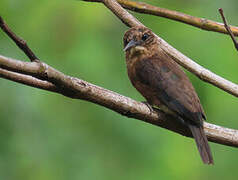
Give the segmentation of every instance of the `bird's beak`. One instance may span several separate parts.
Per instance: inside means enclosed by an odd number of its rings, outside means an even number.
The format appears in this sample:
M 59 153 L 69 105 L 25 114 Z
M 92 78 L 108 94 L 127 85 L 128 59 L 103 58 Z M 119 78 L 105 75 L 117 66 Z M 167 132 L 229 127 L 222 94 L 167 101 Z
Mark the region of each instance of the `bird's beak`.
M 133 47 L 137 46 L 139 43 L 136 41 L 132 39 L 126 46 L 123 50 L 126 51 Z

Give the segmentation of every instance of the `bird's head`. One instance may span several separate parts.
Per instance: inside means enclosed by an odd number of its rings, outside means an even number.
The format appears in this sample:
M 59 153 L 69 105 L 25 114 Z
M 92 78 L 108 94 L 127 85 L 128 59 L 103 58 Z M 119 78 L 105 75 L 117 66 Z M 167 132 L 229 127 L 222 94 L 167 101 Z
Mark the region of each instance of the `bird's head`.
M 145 27 L 140 27 L 140 26 L 138 27 L 134 27 L 128 30 L 125 34 L 123 39 L 124 43 L 124 51 L 128 54 L 133 55 L 131 56 L 137 55 L 150 53 L 153 48 L 154 45 L 157 41 L 157 39 L 151 30 Z

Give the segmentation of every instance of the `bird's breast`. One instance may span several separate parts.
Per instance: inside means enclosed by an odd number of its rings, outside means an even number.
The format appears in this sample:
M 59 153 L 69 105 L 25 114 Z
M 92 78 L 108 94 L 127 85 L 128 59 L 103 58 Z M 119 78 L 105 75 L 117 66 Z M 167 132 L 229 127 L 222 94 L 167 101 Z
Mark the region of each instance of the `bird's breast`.
M 144 59 L 136 58 L 131 58 L 127 60 L 127 68 L 128 76 L 132 84 L 145 98 L 151 105 L 159 106 L 161 104 L 158 98 L 157 99 L 157 94 L 156 90 L 152 87 L 146 84 L 141 82 L 138 77 L 137 75 L 136 64 L 140 62 L 145 61 Z

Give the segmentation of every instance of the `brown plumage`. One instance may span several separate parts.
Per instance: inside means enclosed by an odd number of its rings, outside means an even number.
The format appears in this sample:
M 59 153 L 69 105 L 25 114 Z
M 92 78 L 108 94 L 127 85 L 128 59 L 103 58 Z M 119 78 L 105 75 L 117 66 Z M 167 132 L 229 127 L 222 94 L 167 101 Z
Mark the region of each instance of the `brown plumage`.
M 184 121 L 191 131 L 195 140 L 202 159 L 205 164 L 213 164 L 213 160 L 206 136 L 203 129 L 203 119 L 205 119 L 205 115 L 199 99 L 191 83 L 186 75 L 176 62 L 174 62 L 168 54 L 160 48 L 158 40 L 155 36 L 152 31 L 144 27 L 134 27 L 127 31 L 124 36 L 124 50 L 126 53 L 126 60 L 128 75 L 133 85 L 146 99 L 149 104 L 157 107 L 167 113 L 177 116 Z

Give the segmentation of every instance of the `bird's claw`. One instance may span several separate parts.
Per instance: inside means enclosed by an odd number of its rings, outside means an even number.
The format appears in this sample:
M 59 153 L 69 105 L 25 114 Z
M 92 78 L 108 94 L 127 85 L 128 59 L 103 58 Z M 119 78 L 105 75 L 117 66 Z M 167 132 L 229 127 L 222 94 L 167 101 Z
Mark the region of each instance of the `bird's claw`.
M 143 105 L 144 104 L 149 108 L 150 112 L 150 113 L 154 111 L 153 107 L 146 101 L 142 101 Z

